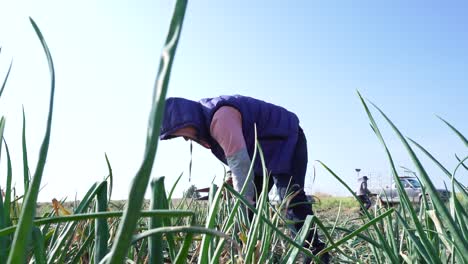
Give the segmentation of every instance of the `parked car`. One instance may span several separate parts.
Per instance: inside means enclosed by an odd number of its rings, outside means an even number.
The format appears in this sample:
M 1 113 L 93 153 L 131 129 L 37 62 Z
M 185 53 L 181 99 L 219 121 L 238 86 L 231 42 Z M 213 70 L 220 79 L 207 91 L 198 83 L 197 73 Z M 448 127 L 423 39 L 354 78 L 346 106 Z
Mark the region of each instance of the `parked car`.
M 409 198 L 412 203 L 417 204 L 421 203 L 422 199 L 422 189 L 421 184 L 416 177 L 408 176 L 400 176 L 399 179 L 403 186 L 405 191 Z M 396 204 L 400 203 L 400 198 L 398 190 L 395 183 L 390 186 L 379 188 L 370 189 L 372 195 L 377 196 L 380 201 L 385 204 Z M 450 192 L 445 189 L 437 189 L 437 191 L 444 202 L 448 201 L 450 197 Z M 426 197 L 430 198 L 426 192 Z

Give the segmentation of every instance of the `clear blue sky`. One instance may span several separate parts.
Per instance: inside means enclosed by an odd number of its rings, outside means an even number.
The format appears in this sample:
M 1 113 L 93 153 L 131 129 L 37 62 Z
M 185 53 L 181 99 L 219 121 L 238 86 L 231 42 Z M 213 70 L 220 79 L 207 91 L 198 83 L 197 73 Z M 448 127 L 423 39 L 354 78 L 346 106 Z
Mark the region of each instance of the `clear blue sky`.
M 356 179 L 355 168 L 362 168 L 361 175 L 372 173 L 371 180 L 388 182 L 390 169 L 383 150 L 370 128 L 368 119 L 356 94 L 357 90 L 381 107 L 405 134 L 423 145 L 451 170 L 456 166 L 455 153 L 464 158 L 468 154 L 466 146 L 434 115 L 441 115 L 467 135 L 468 76 L 466 72 L 468 57 L 468 6 L 462 2 L 393 1 L 389 2 L 371 1 L 190 1 L 172 74 L 168 95 L 185 97 L 193 100 L 225 94 L 243 94 L 281 105 L 298 114 L 308 139 L 309 163 L 307 191 L 348 195 L 336 180 L 313 161 L 317 159 L 323 161 L 354 187 Z M 49 45 L 56 66 L 57 86 L 51 145 L 40 200 L 82 197 L 93 182 L 101 180 L 107 173 L 104 152 L 109 156 L 115 177 L 114 198 L 126 198 L 131 180 L 142 160 L 153 85 L 174 1 L 84 1 L 74 2 L 52 1 L 13 3 L 0 2 L 0 76 L 4 76 L 10 60 L 14 61 L 10 80 L 0 101 L 0 113 L 7 118 L 5 135 L 12 153 L 16 187 L 22 190 L 21 139 L 21 106 L 26 110 L 28 154 L 33 172 L 44 132 L 48 105 L 49 85 L 48 69 L 42 49 L 28 21 L 28 16 L 32 16 L 40 27 Z M 192 182 L 188 181 L 189 146 L 187 142 L 177 139 L 160 143 L 153 176 L 165 175 L 169 187 L 181 172 L 186 172 L 177 189 L 178 197 L 191 183 L 201 187 L 208 186 L 215 176 L 218 184 L 224 168 L 208 151 L 198 147 L 194 149 Z M 380 123 L 397 165 L 414 168 L 402 146 L 385 123 Z M 436 185 L 441 186 L 446 177 L 426 159 L 422 158 Z M 5 184 L 5 161 L 3 153 L 0 175 L 0 186 Z M 467 171 L 459 171 L 459 178 L 467 185 Z M 310 181 L 316 164 L 316 181 Z

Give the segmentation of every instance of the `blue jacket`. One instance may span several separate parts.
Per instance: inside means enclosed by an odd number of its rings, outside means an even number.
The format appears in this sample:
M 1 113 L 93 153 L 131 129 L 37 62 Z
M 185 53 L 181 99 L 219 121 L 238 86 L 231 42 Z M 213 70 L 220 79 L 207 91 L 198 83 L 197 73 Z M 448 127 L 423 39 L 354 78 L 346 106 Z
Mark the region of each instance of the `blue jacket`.
M 197 137 L 207 142 L 211 145 L 211 151 L 223 163 L 227 164 L 225 155 L 223 150 L 217 142 L 211 137 L 209 129 L 214 114 L 221 106 L 230 106 L 235 108 L 242 114 L 242 128 L 244 137 L 249 155 L 252 159 L 255 145 L 255 132 L 254 128 L 256 125 L 257 131 L 257 137 L 263 152 L 268 173 L 277 174 L 291 174 L 291 165 L 296 143 L 298 138 L 299 120 L 295 114 L 279 106 L 249 97 L 238 95 L 232 96 L 222 96 L 214 98 L 206 98 L 197 102 L 181 98 L 167 98 L 164 119 L 162 124 L 160 140 L 170 139 L 172 133 L 181 128 L 189 125 L 194 127 L 197 131 Z M 257 154 L 257 159 L 255 160 L 254 171 L 257 175 L 263 175 L 260 159 Z

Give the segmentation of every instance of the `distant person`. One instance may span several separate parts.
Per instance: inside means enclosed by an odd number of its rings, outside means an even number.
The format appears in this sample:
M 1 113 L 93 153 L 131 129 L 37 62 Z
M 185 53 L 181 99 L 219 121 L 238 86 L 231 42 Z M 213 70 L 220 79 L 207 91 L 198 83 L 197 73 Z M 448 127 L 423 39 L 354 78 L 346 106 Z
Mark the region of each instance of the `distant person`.
M 359 186 L 358 186 L 356 194 L 359 199 L 365 206 L 367 210 L 371 207 L 371 202 L 369 198 L 370 191 L 369 191 L 367 183 L 368 178 L 367 176 L 363 176 L 363 177 L 358 179 Z M 360 207 L 360 211 L 359 209 L 360 214 L 364 214 L 364 211 L 362 207 Z
M 304 183 L 308 159 L 306 138 L 296 115 L 282 107 L 246 96 L 235 95 L 202 99 L 198 102 L 182 98 L 167 98 L 164 119 L 162 125 L 160 139 L 164 140 L 176 137 L 183 137 L 187 140 L 193 140 L 209 150 L 221 161 L 230 167 L 232 175 L 232 183 L 235 190 L 239 192 L 246 180 L 255 147 L 255 133 L 254 127 L 256 127 L 258 141 L 262 148 L 265 159 L 267 172 L 274 180 L 269 182 L 268 191 L 275 184 L 281 201 L 290 193 L 298 193 L 292 199 L 290 204 L 298 204 L 287 209 L 287 218 L 298 222 L 294 225 L 296 232 L 301 228 L 307 215 L 313 215 L 312 207 L 308 201 L 304 191 Z M 256 196 L 255 187 L 258 192 L 262 191 L 263 177 L 263 171 L 258 154 L 254 164 L 254 173 L 253 182 L 248 183 L 246 188 L 245 197 L 251 204 L 255 204 Z M 307 241 L 312 244 L 313 252 L 317 253 L 324 248 L 324 244 L 311 231 Z

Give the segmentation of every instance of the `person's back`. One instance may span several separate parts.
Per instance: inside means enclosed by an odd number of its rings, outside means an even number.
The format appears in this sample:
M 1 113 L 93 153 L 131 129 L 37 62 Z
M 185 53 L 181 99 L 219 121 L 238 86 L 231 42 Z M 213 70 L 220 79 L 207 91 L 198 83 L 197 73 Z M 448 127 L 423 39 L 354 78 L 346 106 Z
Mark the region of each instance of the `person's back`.
M 242 131 L 249 155 L 252 156 L 255 149 L 255 135 L 263 149 L 266 165 L 269 173 L 276 174 L 281 173 L 292 174 L 291 161 L 298 136 L 299 124 L 299 119 L 295 114 L 280 106 L 247 96 L 237 95 L 200 99 L 199 103 L 202 107 L 208 128 L 212 124 L 213 116 L 221 109 L 227 106 L 237 109 L 241 114 L 241 121 Z M 225 159 L 224 151 L 214 144 L 211 149 L 214 155 L 221 160 Z M 255 160 L 254 169 L 255 173 L 262 174 L 263 170 L 260 160 Z
M 367 182 L 368 178 L 367 176 L 363 176 L 363 177 L 358 179 L 358 187 L 356 191 L 356 195 L 358 198 L 364 205 L 366 209 L 369 209 L 371 205 L 371 202 L 368 196 L 368 195 L 370 192 L 368 189 Z M 360 208 L 360 213 L 363 214 L 364 212 L 363 208 Z
M 358 186 L 356 192 L 356 194 L 357 196 L 366 195 L 368 194 L 367 181 L 368 180 L 367 176 L 363 176 L 363 177 L 358 179 Z

